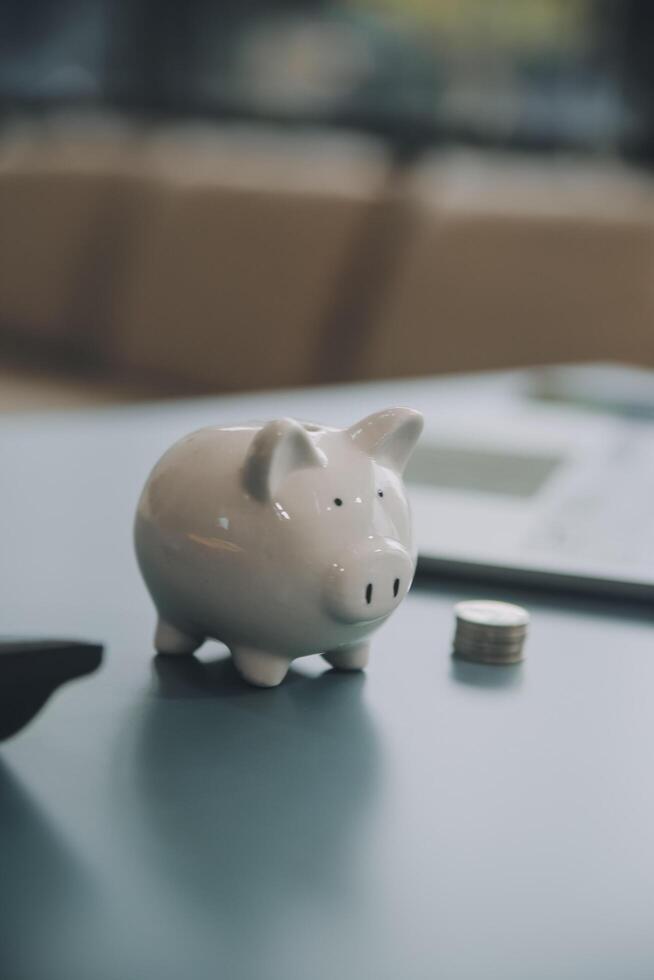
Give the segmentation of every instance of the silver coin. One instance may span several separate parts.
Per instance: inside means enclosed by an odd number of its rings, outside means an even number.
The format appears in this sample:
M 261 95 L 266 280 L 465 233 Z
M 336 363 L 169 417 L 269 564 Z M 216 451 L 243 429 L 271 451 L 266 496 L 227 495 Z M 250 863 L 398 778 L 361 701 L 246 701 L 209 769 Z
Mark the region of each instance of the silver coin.
M 513 604 L 491 600 L 475 599 L 456 603 L 455 610 L 456 617 L 466 623 L 488 628 L 498 628 L 503 629 L 528 626 L 529 620 L 529 613 L 523 608 Z
M 502 641 L 496 640 L 485 640 L 456 631 L 455 636 L 455 645 L 466 645 L 470 647 L 477 647 L 481 649 L 486 649 L 490 652 L 496 651 L 499 653 L 504 650 L 512 648 L 521 648 L 524 643 L 524 638 L 510 638 Z
M 457 619 L 456 623 L 457 629 L 464 633 L 481 637 L 485 637 L 492 641 L 495 640 L 502 640 L 506 638 L 517 638 L 524 637 L 527 632 L 527 626 L 511 627 L 489 627 L 477 624 L 468 623 L 463 620 Z
M 469 635 L 456 631 L 454 642 L 455 646 L 460 646 L 464 644 L 470 647 L 484 648 L 491 652 L 495 651 L 499 654 L 504 650 L 510 648 L 520 648 L 524 645 L 525 637 L 514 638 L 510 638 L 501 641 L 495 640 L 488 640 Z
M 523 661 L 523 648 L 521 644 L 518 649 L 512 649 L 505 651 L 500 655 L 493 653 L 474 647 L 470 648 L 466 647 L 456 647 L 454 652 L 457 659 L 465 660 L 470 662 L 491 665 L 515 664 Z
M 453 643 L 455 655 L 467 660 L 490 664 L 505 664 L 519 662 L 522 658 L 524 642 L 527 634 L 529 615 L 523 608 L 509 603 L 478 599 L 461 602 L 455 606 L 456 620 L 456 628 Z

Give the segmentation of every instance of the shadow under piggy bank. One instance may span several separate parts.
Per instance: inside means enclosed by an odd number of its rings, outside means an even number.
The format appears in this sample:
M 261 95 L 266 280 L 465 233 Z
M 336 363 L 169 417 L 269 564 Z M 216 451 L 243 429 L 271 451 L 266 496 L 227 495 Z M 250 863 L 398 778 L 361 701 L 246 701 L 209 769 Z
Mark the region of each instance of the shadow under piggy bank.
M 76 975 L 72 962 L 81 956 L 80 948 L 88 953 L 90 970 L 98 951 L 86 939 L 87 927 L 97 916 L 97 897 L 90 872 L 81 862 L 73 847 L 63 839 L 42 809 L 6 764 L 0 758 L 0 799 L 2 850 L 0 882 L 0 973 L 3 978 L 47 977 L 53 980 L 65 980 Z
M 147 839 L 157 876 L 165 875 L 179 900 L 226 923 L 248 921 L 261 935 L 277 916 L 285 919 L 304 906 L 355 900 L 357 872 L 379 769 L 377 737 L 363 701 L 365 675 L 328 671 L 314 678 L 291 671 L 281 687 L 263 691 L 246 686 L 227 658 L 207 664 L 193 658 L 159 657 L 154 658 L 157 692 L 148 706 L 135 755 L 139 793 L 147 820 Z

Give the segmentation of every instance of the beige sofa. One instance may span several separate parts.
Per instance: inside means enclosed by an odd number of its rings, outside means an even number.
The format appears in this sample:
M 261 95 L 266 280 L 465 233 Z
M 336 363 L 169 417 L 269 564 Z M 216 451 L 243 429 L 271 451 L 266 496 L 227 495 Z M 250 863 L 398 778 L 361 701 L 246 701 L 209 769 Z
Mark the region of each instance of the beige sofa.
M 107 355 L 113 328 L 113 300 L 121 279 L 122 265 L 131 246 L 132 224 L 143 189 L 139 167 L 140 136 L 132 128 L 114 120 L 77 122 L 69 118 L 15 126 L 0 137 L 0 329 L 19 339 L 42 342 L 49 351 L 61 347 L 96 360 Z
M 170 391 L 225 390 L 599 358 L 654 364 L 654 181 L 619 164 L 452 153 L 429 156 L 410 169 L 395 169 L 380 142 L 348 135 L 236 127 L 135 128 L 118 121 L 64 119 L 15 128 L 0 138 L 0 346 L 4 351 L 25 338 L 51 356 L 72 354 L 118 382 L 141 379 Z
M 391 275 L 386 279 L 371 325 L 359 354 L 360 369 L 373 376 L 487 368 L 571 360 L 616 359 L 654 364 L 654 180 L 616 165 L 563 160 L 529 161 L 458 153 L 429 157 L 406 178 L 404 198 L 407 215 Z
M 388 170 L 386 153 L 371 141 L 320 134 L 280 135 L 270 131 L 235 128 L 223 132 L 182 128 L 156 134 L 144 149 L 144 164 L 151 180 L 143 219 L 132 241 L 131 272 L 117 303 L 115 328 L 119 364 L 130 369 L 223 390 L 321 381 L 323 332 L 334 298 L 339 294 L 371 213 L 383 198 Z

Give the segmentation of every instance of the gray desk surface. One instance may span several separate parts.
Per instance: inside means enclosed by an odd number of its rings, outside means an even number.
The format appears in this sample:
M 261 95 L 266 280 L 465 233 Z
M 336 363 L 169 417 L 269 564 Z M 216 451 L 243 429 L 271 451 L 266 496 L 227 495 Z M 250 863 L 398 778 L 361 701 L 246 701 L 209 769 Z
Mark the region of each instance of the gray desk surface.
M 151 657 L 152 612 L 131 556 L 131 516 L 142 481 L 158 454 L 176 436 L 203 423 L 289 412 L 342 422 L 388 402 L 425 403 L 425 387 L 419 384 L 113 410 L 68 415 L 5 417 L 0 423 L 0 588 L 3 631 L 83 635 L 106 640 L 109 652 L 101 673 L 60 690 L 30 727 L 0 749 L 0 975 L 7 980 L 135 980 L 191 978 L 435 980 L 540 980 L 650 980 L 654 974 L 654 623 L 642 610 L 523 597 L 534 614 L 527 662 L 514 669 L 457 665 L 450 657 L 452 606 L 462 589 L 416 589 L 377 638 L 371 667 L 364 676 L 336 676 L 314 657 L 299 664 L 281 689 L 257 692 L 240 684 L 217 645 L 205 647 L 200 661 L 160 664 Z

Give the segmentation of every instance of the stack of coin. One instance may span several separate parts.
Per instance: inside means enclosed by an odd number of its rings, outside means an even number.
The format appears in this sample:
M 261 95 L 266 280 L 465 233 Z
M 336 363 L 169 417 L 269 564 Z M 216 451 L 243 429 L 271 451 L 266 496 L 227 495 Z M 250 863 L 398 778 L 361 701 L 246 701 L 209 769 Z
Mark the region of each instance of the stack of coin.
M 489 600 L 477 599 L 460 602 L 455 606 L 456 622 L 456 629 L 453 643 L 455 655 L 465 660 L 489 664 L 511 664 L 523 660 L 523 648 L 528 629 L 529 615 L 524 608 L 508 603 Z

